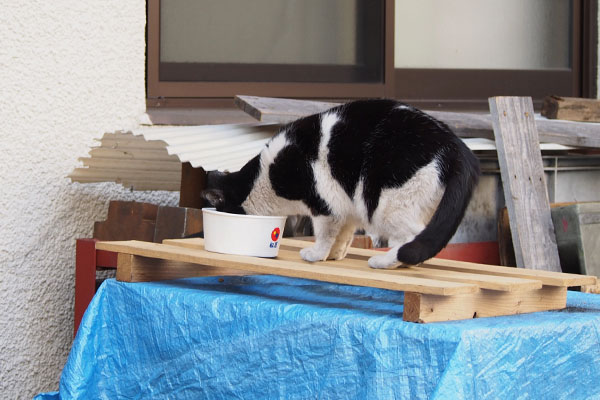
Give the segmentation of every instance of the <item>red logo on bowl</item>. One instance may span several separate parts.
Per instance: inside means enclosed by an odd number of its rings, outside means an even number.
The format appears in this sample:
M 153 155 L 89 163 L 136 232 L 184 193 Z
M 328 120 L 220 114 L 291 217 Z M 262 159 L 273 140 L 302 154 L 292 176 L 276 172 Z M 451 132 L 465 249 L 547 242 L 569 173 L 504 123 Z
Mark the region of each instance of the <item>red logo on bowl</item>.
M 272 241 L 276 242 L 279 238 L 280 234 L 280 230 L 277 226 L 271 233 L 271 237 Z

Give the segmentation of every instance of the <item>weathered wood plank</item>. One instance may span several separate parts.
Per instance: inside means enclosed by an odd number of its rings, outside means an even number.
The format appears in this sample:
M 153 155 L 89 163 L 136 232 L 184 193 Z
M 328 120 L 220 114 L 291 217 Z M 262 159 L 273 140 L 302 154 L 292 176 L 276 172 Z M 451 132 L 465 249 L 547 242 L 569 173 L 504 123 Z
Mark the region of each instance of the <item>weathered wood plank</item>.
M 156 222 L 159 206 L 154 204 L 131 201 L 120 201 L 114 200 L 109 203 L 107 215 L 105 221 L 95 221 L 94 226 L 93 237 L 100 240 L 125 240 L 134 239 L 144 241 L 153 241 L 155 232 Z
M 540 270 L 532 270 L 452 260 L 432 258 L 419 265 L 419 269 L 441 270 L 474 274 L 491 275 L 495 277 L 511 277 L 539 281 L 544 285 L 566 287 L 570 287 L 596 284 L 597 278 L 592 276 L 555 272 Z M 350 247 L 348 254 L 344 260 L 332 262 L 348 263 L 348 260 L 358 260 L 365 264 L 369 257 L 381 254 L 381 250 L 356 248 Z M 194 249 L 203 249 L 203 239 L 199 238 L 191 239 L 167 239 L 162 242 L 166 244 Z M 302 248 L 310 246 L 313 242 L 289 238 L 282 238 L 280 244 L 281 251 L 286 250 L 297 252 Z M 395 270 L 384 270 L 388 272 L 404 270 L 402 268 Z
M 228 268 L 207 266 L 184 262 L 138 256 L 119 252 L 118 256 L 116 280 L 127 282 L 146 282 L 194 277 L 213 276 L 239 276 L 248 275 L 250 272 Z
M 533 270 L 476 263 L 436 258 L 432 258 L 419 265 L 420 268 L 440 269 L 459 272 L 465 272 L 481 274 L 539 280 L 545 285 L 552 286 L 570 287 L 596 284 L 597 279 L 593 276 L 555 272 L 543 270 Z M 366 261 L 371 256 L 381 254 L 380 250 L 366 249 L 350 248 L 347 257 Z M 293 249 L 297 250 L 312 245 L 311 242 L 298 240 L 284 237 L 281 241 L 281 249 Z M 181 239 L 181 241 L 194 241 L 198 239 Z M 196 246 L 201 245 L 201 242 L 196 242 Z
M 292 262 L 283 260 L 213 253 L 203 250 L 186 248 L 164 244 L 135 241 L 121 241 L 117 242 L 98 242 L 95 248 L 139 256 L 198 264 L 215 267 L 223 267 L 258 273 L 270 274 L 352 285 L 383 288 L 385 289 L 442 295 L 452 295 L 462 293 L 473 293 L 480 289 L 473 284 L 440 281 L 440 280 L 398 276 L 393 274 L 377 273 L 370 271 L 342 270 L 334 267 L 322 266 L 316 268 L 309 263 Z
M 444 297 L 413 293 L 405 293 L 404 304 L 403 320 L 413 322 L 433 322 L 476 318 L 519 314 L 542 311 L 562 309 L 566 307 L 567 287 L 556 287 L 544 286 L 540 289 L 511 293 L 484 289 L 477 293 Z
M 247 96 L 236 96 L 236 104 L 259 121 L 265 121 L 281 123 L 287 123 L 304 116 L 327 110 L 338 103 L 331 103 L 301 100 L 294 100 Z M 554 143 L 569 146 L 592 147 L 600 148 L 600 124 L 555 120 L 549 120 L 545 118 L 536 118 L 539 141 L 546 143 Z M 490 114 L 449 112 L 443 111 L 426 111 L 432 116 L 449 125 L 459 137 L 476 137 L 493 139 L 493 126 Z
M 560 264 L 550 209 L 537 131 L 533 115 L 533 106 L 531 98 L 519 97 L 497 97 L 488 99 L 493 120 L 495 138 L 506 204 L 508 209 L 517 266 L 521 268 L 561 271 Z
M 541 114 L 547 118 L 552 119 L 558 119 L 585 122 L 600 122 L 600 100 L 596 99 L 552 96 L 548 96 L 544 98 Z
M 538 289 L 542 287 L 542 282 L 533 278 L 529 279 L 478 274 L 473 273 L 431 269 L 419 267 L 414 267 L 378 270 L 369 268 L 366 260 L 347 258 L 340 260 L 333 260 L 322 262 L 316 262 L 311 264 L 317 266 L 327 266 L 347 269 L 371 271 L 373 273 L 380 273 L 391 274 L 400 276 L 415 277 L 453 282 L 469 283 L 478 285 L 478 287 L 485 289 L 513 292 L 517 291 Z M 277 258 L 282 260 L 302 262 L 299 252 L 296 250 L 285 250 L 281 249 Z
M 341 103 L 287 99 L 281 99 L 251 96 L 245 96 L 237 95 L 234 100 L 235 104 L 251 116 L 262 122 L 266 122 L 285 123 L 293 121 L 299 117 L 318 113 L 339 105 Z
M 479 274 L 468 272 L 461 272 L 442 270 L 429 269 L 418 267 L 378 270 L 369 268 L 367 262 L 367 257 L 361 257 L 360 259 L 350 258 L 311 263 L 311 265 L 318 266 L 324 266 L 367 271 L 374 273 L 381 273 L 440 280 L 445 281 L 477 284 L 481 288 L 493 290 L 510 291 L 514 291 L 538 289 L 542 287 L 542 282 L 534 278 L 522 278 L 495 276 Z M 286 250 L 287 246 L 282 246 L 277 257 L 278 260 L 282 260 L 300 262 L 304 262 L 301 258 L 297 247 L 290 250 Z M 193 241 L 188 239 L 178 240 L 167 239 L 163 243 L 182 247 L 202 249 L 202 239 L 196 238 Z

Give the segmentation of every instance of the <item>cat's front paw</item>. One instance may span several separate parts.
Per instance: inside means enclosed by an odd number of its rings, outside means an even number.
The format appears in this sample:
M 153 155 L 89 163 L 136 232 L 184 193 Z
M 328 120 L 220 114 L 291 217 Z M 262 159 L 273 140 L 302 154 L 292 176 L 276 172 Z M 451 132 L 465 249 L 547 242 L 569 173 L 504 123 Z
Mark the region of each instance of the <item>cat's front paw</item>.
M 390 257 L 387 253 L 377 256 L 373 256 L 369 258 L 368 263 L 369 267 L 376 269 L 393 269 L 402 266 L 394 257 Z
M 303 260 L 310 262 L 323 261 L 328 256 L 323 251 L 319 249 L 315 246 L 311 246 L 311 247 L 304 248 L 300 250 L 300 256 L 301 256 Z

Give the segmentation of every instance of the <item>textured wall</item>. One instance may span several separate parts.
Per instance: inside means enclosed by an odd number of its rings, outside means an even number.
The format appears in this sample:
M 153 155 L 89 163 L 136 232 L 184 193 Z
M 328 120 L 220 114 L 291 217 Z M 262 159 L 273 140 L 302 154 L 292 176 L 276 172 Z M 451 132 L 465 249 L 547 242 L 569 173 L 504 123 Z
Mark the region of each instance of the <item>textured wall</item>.
M 4 2 L 0 16 L 0 325 L 0 398 L 30 398 L 39 391 L 57 390 L 59 377 L 72 342 L 75 238 L 91 236 L 94 220 L 104 220 L 109 201 L 114 199 L 148 201 L 160 204 L 177 204 L 177 194 L 163 192 L 131 193 L 115 184 L 82 185 L 70 183 L 66 176 L 78 163 L 77 158 L 85 155 L 96 138 L 106 131 L 131 128 L 137 125 L 144 112 L 145 36 L 145 0 L 68 1 L 31 0 L 26 2 Z

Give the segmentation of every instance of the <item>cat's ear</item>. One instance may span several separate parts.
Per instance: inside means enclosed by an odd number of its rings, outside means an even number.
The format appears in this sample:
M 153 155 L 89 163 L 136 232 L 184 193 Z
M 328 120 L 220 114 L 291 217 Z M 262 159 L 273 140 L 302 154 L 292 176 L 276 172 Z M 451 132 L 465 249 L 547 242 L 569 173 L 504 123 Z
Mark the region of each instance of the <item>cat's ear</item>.
M 210 189 L 216 188 L 220 188 L 222 185 L 223 179 L 228 173 L 229 172 L 224 172 L 218 171 L 214 170 L 216 171 L 209 171 L 207 172 L 207 176 L 206 187 Z
M 201 192 L 201 197 L 211 205 L 212 207 L 219 208 L 225 203 L 225 197 L 223 191 L 219 189 L 208 189 Z

